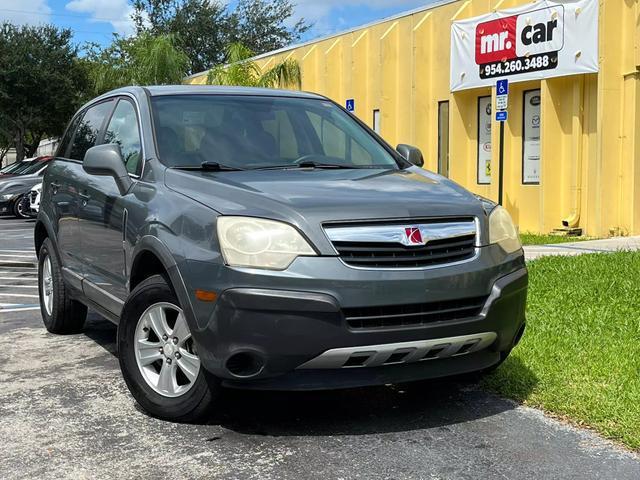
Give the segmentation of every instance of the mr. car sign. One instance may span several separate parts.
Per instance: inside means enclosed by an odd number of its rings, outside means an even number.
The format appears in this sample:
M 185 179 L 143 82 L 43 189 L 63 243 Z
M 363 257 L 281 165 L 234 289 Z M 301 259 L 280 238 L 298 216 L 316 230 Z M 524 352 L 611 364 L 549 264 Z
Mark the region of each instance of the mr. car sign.
M 597 24 L 598 0 L 578 0 L 561 3 L 545 1 L 453 23 L 452 27 L 451 86 L 452 91 L 494 84 L 497 77 L 510 77 L 511 82 L 597 71 Z

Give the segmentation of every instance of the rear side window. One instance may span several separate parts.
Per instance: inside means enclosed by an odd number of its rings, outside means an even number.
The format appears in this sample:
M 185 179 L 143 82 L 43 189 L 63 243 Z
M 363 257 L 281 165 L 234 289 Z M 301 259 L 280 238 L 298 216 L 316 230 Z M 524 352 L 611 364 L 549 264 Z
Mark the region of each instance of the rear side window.
M 121 99 L 116 107 L 107 127 L 105 133 L 104 143 L 112 144 L 116 144 L 120 146 L 122 156 L 124 160 L 127 172 L 138 175 L 140 172 L 142 155 L 141 142 L 135 108 L 131 102 L 127 100 Z
M 68 158 L 75 160 L 83 161 L 87 150 L 96 145 L 96 143 L 103 124 L 113 105 L 113 99 L 91 107 L 87 109 L 77 127 L 75 133 Z
M 79 122 L 83 115 L 79 114 L 74 117 L 70 123 L 58 148 L 56 156 L 65 158 L 67 156 L 71 140 Z

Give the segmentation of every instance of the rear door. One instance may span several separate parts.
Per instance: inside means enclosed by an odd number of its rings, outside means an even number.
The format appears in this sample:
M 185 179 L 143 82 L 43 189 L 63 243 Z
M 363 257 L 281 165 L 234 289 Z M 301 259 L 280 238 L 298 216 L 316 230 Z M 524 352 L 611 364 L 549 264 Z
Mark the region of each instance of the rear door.
M 83 262 L 80 252 L 79 214 L 80 200 L 78 193 L 86 174 L 82 168 L 82 161 L 87 150 L 95 145 L 107 117 L 114 105 L 114 100 L 108 100 L 91 106 L 79 114 L 72 122 L 58 152 L 58 156 L 53 163 L 47 170 L 47 184 L 44 188 L 51 188 L 52 207 L 56 224 L 58 249 L 62 261 L 63 271 L 66 280 L 77 289 L 82 289 Z
M 80 228 L 82 233 L 81 246 L 85 278 L 84 287 L 85 295 L 114 313 L 119 314 L 121 303 L 127 296 L 124 242 L 124 236 L 127 213 L 125 206 L 127 198 L 121 195 L 113 178 L 108 176 L 94 176 L 86 174 L 86 178 L 79 192 L 80 200 Z M 118 100 L 112 114 L 107 122 L 101 143 L 114 144 L 119 146 L 126 167 L 131 176 L 138 178 L 142 167 L 142 149 L 136 107 L 130 99 L 123 97 Z

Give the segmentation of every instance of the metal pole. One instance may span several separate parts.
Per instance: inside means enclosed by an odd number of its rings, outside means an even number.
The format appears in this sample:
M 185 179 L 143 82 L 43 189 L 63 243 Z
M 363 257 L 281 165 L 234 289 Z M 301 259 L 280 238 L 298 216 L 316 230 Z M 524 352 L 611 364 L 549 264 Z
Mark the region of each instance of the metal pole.
M 499 184 L 498 188 L 498 204 L 503 206 L 503 180 L 504 158 L 504 121 L 500 121 L 500 126 L 499 152 L 499 165 L 498 180 Z

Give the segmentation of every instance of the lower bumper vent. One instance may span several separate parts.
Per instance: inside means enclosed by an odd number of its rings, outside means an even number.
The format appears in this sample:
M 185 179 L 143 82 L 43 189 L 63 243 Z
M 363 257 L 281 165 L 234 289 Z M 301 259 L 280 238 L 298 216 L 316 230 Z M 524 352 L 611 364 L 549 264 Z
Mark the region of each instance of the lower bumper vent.
M 349 329 L 379 329 L 417 326 L 442 321 L 459 320 L 479 316 L 489 296 L 478 297 L 418 304 L 372 307 L 344 308 L 343 312 Z

